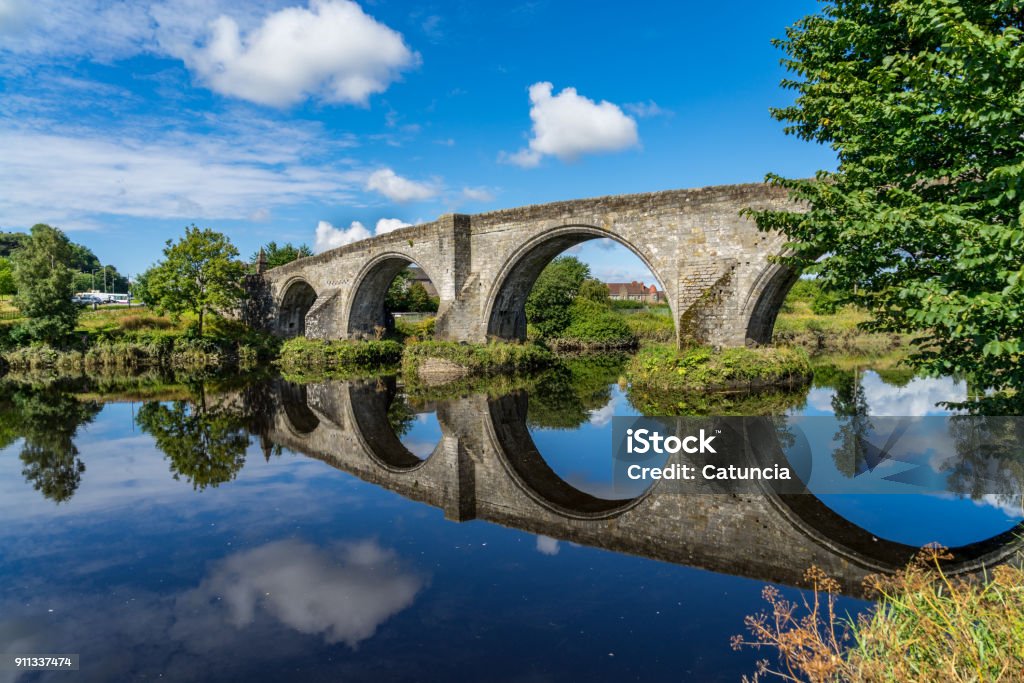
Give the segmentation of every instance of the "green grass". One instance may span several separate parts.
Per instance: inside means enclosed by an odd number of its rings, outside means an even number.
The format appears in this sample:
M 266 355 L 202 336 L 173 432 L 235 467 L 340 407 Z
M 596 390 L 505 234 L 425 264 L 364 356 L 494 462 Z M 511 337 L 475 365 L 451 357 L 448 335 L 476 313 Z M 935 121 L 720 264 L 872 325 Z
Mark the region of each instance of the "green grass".
M 494 342 L 487 344 L 473 344 L 439 341 L 423 341 L 405 345 L 402 363 L 403 376 L 410 380 L 418 376 L 420 365 L 429 359 L 439 359 L 463 368 L 468 375 L 491 375 L 501 373 L 519 373 L 548 368 L 555 362 L 555 356 L 548 350 L 538 345 L 527 343 Z
M 627 376 L 632 384 L 646 388 L 674 392 L 746 390 L 763 387 L 805 384 L 811 378 L 811 367 L 807 354 L 800 349 L 786 348 L 734 348 L 715 351 L 705 346 L 680 350 L 668 345 L 650 345 L 641 349 L 627 365 Z
M 880 355 L 909 344 L 911 335 L 867 332 L 861 327 L 872 318 L 868 312 L 851 305 L 834 308 L 833 312 L 823 311 L 820 303 L 816 306 L 813 297 L 802 294 L 798 288 L 804 281 L 799 281 L 784 303 L 775 324 L 773 342 L 777 345 L 800 346 L 813 353 L 830 352 L 839 352 Z
M 363 369 L 395 368 L 402 358 L 403 348 L 401 344 L 393 340 L 382 340 L 348 341 L 344 340 L 330 341 L 293 338 L 282 344 L 277 362 L 282 371 L 289 374 L 306 374 L 310 372 L 346 372 Z

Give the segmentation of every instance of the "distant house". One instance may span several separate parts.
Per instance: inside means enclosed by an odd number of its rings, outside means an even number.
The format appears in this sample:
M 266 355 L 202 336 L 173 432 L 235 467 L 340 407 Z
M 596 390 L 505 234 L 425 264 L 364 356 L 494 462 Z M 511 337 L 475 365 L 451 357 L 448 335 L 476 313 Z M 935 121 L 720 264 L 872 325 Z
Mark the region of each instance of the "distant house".
M 633 281 L 629 283 L 606 283 L 609 290 L 609 297 L 611 300 L 624 301 L 633 301 L 650 304 L 659 303 L 666 301 L 665 295 L 663 291 L 659 291 L 655 285 L 646 286 L 643 282 Z
M 420 283 L 424 288 L 429 296 L 433 298 L 439 297 L 436 288 L 422 269 L 416 266 L 410 266 L 406 269 L 410 275 L 408 279 L 408 285 L 416 282 Z

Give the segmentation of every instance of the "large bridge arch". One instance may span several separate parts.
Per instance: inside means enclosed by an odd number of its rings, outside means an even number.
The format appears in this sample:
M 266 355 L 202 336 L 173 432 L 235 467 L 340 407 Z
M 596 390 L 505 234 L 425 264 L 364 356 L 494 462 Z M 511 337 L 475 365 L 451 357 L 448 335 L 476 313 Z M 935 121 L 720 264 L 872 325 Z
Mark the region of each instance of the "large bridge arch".
M 526 339 L 525 303 L 539 275 L 554 258 L 576 245 L 595 239 L 610 239 L 627 248 L 643 262 L 658 281 L 664 291 L 668 292 L 668 283 L 652 262 L 651 256 L 617 232 L 592 225 L 580 223 L 564 225 L 548 229 L 528 240 L 510 255 L 495 279 L 486 298 L 484 317 L 487 323 L 486 333 L 488 338 L 515 339 Z M 675 320 L 675 296 L 668 295 Z
M 430 265 L 425 265 L 413 256 L 399 251 L 388 251 L 369 260 L 355 279 L 348 308 L 347 325 L 348 335 L 356 337 L 372 337 L 391 325 L 385 305 L 386 294 L 394 278 L 402 271 L 412 265 L 419 266 L 434 283 Z

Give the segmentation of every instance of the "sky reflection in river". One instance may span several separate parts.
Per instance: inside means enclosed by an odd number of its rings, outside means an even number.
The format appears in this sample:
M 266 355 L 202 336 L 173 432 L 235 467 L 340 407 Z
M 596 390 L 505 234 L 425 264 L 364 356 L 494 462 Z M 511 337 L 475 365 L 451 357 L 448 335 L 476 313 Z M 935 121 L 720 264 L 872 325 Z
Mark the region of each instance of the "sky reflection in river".
M 641 557 L 685 558 L 688 548 L 646 547 L 630 532 L 618 539 L 609 525 L 608 547 L 635 542 L 619 553 L 589 546 L 602 535 L 568 538 L 539 518 L 532 532 L 480 520 L 454 523 L 443 518 L 459 513 L 424 504 L 319 461 L 249 435 L 265 427 L 265 417 L 237 415 L 211 391 L 193 403 L 106 403 L 78 413 L 59 402 L 67 421 L 58 425 L 43 408 L 57 399 L 53 391 L 12 396 L 0 472 L 0 650 L 81 653 L 81 672 L 21 674 L 0 671 L 0 681 L 169 679 L 238 680 L 447 680 L 455 677 L 492 680 L 730 680 L 752 670 L 756 652 L 732 653 L 728 639 L 760 604 L 756 543 L 732 551 L 756 553 L 734 559 L 750 578 Z M 610 416 L 637 413 L 610 371 L 568 396 L 542 395 L 528 407 L 528 432 L 552 472 L 572 486 L 597 497 L 609 493 Z M 942 529 L 953 542 L 1012 527 L 1021 516 L 1001 503 L 924 496 L 833 496 L 826 503 L 848 519 L 893 538 L 917 542 Z M 422 460 L 445 443 L 438 404 L 425 401 L 393 421 L 405 448 Z M 923 401 L 958 397 L 957 384 L 909 381 L 890 405 L 916 411 Z M 208 461 L 189 451 L 160 451 L 161 435 L 185 430 L 208 449 Z M 865 372 L 862 392 L 873 409 L 887 404 L 882 377 Z M 832 410 L 835 389 L 812 389 L 804 413 Z M 57 475 L 29 467 L 34 462 L 58 466 Z M 599 528 L 603 522 L 576 523 L 565 528 Z M 843 608 L 860 609 L 864 603 L 843 598 Z M 261 395 L 257 387 L 248 387 L 247 401 Z

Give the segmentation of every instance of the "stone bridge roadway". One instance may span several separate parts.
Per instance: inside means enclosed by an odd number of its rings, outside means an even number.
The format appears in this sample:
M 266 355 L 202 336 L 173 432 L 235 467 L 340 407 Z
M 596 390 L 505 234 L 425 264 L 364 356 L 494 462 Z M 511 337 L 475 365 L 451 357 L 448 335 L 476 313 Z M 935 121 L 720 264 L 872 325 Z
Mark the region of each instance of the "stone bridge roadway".
M 770 261 L 783 250 L 785 239 L 780 235 L 760 232 L 752 221 L 740 215 L 741 210 L 795 207 L 782 190 L 763 184 L 746 184 L 558 202 L 472 215 L 446 215 L 433 222 L 409 227 L 293 262 L 265 272 L 267 301 L 264 322 L 279 335 L 331 339 L 371 336 L 377 326 L 385 326 L 384 294 L 393 277 L 412 262 L 421 267 L 434 284 L 441 298 L 435 333 L 439 339 L 482 343 L 489 338 L 522 339 L 526 332 L 524 302 L 538 274 L 551 259 L 568 248 L 594 238 L 608 238 L 629 247 L 650 269 L 663 287 L 675 318 L 678 337 L 727 347 L 770 342 L 777 312 L 797 274 Z
M 659 491 L 661 481 L 633 500 L 603 500 L 576 489 L 556 475 L 536 448 L 526 426 L 527 395 L 522 393 L 496 398 L 480 394 L 436 403 L 442 437 L 431 456 L 423 461 L 404 448 L 388 422 L 387 411 L 397 391 L 394 379 L 350 382 L 334 381 L 303 386 L 281 382 L 276 389 L 269 436 L 270 441 L 315 458 L 403 496 L 442 509 L 448 519 L 459 521 L 478 519 L 584 545 L 778 583 L 800 585 L 804 569 L 816 564 L 838 580 L 846 593 L 859 595 L 865 574 L 891 571 L 905 564 L 916 548 L 882 539 L 840 517 L 810 494 L 780 494 L 766 488 L 762 494 L 683 494 Z M 974 572 L 1014 557 L 1021 546 L 1018 528 L 986 541 L 956 548 L 950 571 L 958 573 Z M 761 467 L 783 456 L 773 439 L 775 432 L 763 418 L 751 418 L 745 424 L 751 443 L 768 444 L 750 457 Z

